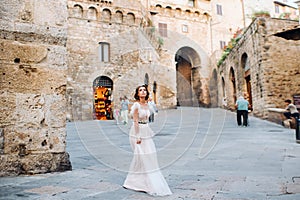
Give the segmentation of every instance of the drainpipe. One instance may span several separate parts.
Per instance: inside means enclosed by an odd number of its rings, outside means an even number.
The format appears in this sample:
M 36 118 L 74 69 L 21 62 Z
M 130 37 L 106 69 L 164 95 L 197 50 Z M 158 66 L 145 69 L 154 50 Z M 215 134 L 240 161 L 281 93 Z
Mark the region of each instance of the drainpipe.
M 209 19 L 209 23 L 210 37 L 210 50 L 212 56 L 213 50 L 213 43 L 212 34 L 213 36 L 212 31 L 212 18 Z
M 295 2 L 298 6 L 298 13 L 299 23 L 300 25 L 300 1 L 295 1 Z
M 241 0 L 242 9 L 243 21 L 243 25 L 245 29 L 246 26 L 245 17 L 245 13 L 244 0 Z

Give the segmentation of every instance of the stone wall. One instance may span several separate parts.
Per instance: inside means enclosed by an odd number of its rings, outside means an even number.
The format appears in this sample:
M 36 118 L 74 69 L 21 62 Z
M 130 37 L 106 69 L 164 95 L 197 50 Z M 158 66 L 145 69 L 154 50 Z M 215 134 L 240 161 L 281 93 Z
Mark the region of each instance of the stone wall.
M 1 51 L 0 58 L 1 71 L 0 116 L 0 176 L 24 174 L 30 174 L 69 170 L 71 169 L 68 153 L 66 151 L 66 100 L 65 96 L 66 90 L 67 54 L 66 46 L 67 34 L 66 18 L 67 20 L 66 0 L 16 1 L 5 1 L 0 4 L 0 25 L 1 29 L 0 38 L 0 47 Z
M 249 26 L 223 63 L 218 69 L 220 76 L 218 80 L 225 79 L 225 95 L 228 100 L 229 107 L 234 109 L 234 99 L 246 92 L 248 87 L 247 86 L 245 77 L 250 75 L 251 81 L 251 93 L 248 95 L 252 97 L 253 109 L 253 114 L 265 119 L 269 119 L 269 113 L 268 108 L 285 108 L 284 100 L 288 98 L 292 99 L 292 96 L 300 93 L 299 80 L 300 82 L 299 52 L 300 40 L 289 40 L 276 36 L 275 34 L 284 30 L 292 29 L 299 23 L 295 21 L 269 18 L 258 18 Z M 236 92 L 233 92 L 231 71 L 234 72 Z M 246 69 L 242 58 L 247 58 Z M 219 90 L 222 91 L 222 86 L 221 81 L 219 81 Z M 221 100 L 222 94 L 219 98 Z
M 189 6 L 187 1 L 124 1 L 120 0 L 108 1 L 68 0 L 69 15 L 68 22 L 68 41 L 67 46 L 69 57 L 68 86 L 67 90 L 68 98 L 68 112 L 71 119 L 82 120 L 93 119 L 93 81 L 100 76 L 108 77 L 113 83 L 113 91 L 112 100 L 115 105 L 119 105 L 119 97 L 125 95 L 132 99 L 134 89 L 137 85 L 142 84 L 147 76 L 149 80 L 150 91 L 154 80 L 157 84 L 156 102 L 159 108 L 169 108 L 176 107 L 176 102 L 180 95 L 186 96 L 193 101 L 187 106 L 215 106 L 221 103 L 223 95 L 228 95 L 228 103 L 233 107 L 237 94 L 246 90 L 245 72 L 241 63 L 241 57 L 246 54 L 251 68 L 250 73 L 253 93 L 251 97 L 256 108 L 255 113 L 264 117 L 265 98 L 261 98 L 265 91 L 265 80 L 264 71 L 261 66 L 264 61 L 264 48 L 262 44 L 266 42 L 264 38 L 270 38 L 268 28 L 282 26 L 270 24 L 267 28 L 262 19 L 249 27 L 239 44 L 239 49 L 235 48 L 226 61 L 230 67 L 225 69 L 217 69 L 213 72 L 216 59 L 221 41 L 227 41 L 244 25 L 241 1 L 232 0 L 227 4 L 222 5 L 223 15 L 217 14 L 216 5 L 219 1 L 197 1 L 195 7 Z M 177 67 L 181 66 L 190 72 L 185 82 L 191 89 L 193 94 L 189 96 L 177 89 L 186 87 L 178 82 L 178 73 Z M 231 89 L 217 91 L 215 73 L 220 74 L 228 83 L 231 68 L 236 79 L 234 85 L 227 84 Z M 103 62 L 99 61 L 98 49 L 101 42 L 107 42 L 110 46 L 110 62 Z M 167 26 L 165 36 L 158 34 L 160 25 Z M 179 62 L 181 58 L 185 59 L 189 65 Z M 234 17 L 230 12 L 234 10 L 236 14 Z M 282 24 L 294 23 L 286 21 Z M 237 92 L 232 91 L 236 86 Z
M 147 53 L 144 49 L 148 49 L 155 56 L 154 48 L 149 43 L 145 42 L 145 36 L 138 27 L 142 22 L 142 16 L 141 9 L 136 9 L 137 4 L 133 7 L 127 8 L 127 1 L 122 7 L 117 5 L 123 2 L 118 1 L 114 1 L 113 4 L 100 4 L 96 9 L 96 17 L 92 19 L 84 14 L 88 12 L 93 3 L 86 1 L 69 1 L 68 39 L 67 46 L 69 54 L 69 61 L 68 82 L 69 110 L 70 118 L 76 120 L 82 120 L 93 119 L 93 81 L 100 76 L 105 76 L 110 78 L 113 82 L 113 98 L 118 105 L 120 97 L 126 95 L 132 100 L 134 90 L 137 85 L 144 83 L 144 74 L 150 71 L 149 67 L 150 63 L 143 58 Z M 107 42 L 110 46 L 110 62 L 100 62 L 98 53 L 99 42 Z M 78 17 L 77 7 L 82 7 L 81 13 Z M 132 20 L 125 20 L 130 15 Z M 119 10 L 119 15 L 115 14 Z
M 154 80 L 157 84 L 156 95 L 156 103 L 160 109 L 176 107 L 177 88 L 176 84 L 176 66 L 175 57 L 181 47 L 189 47 L 185 54 L 192 60 L 188 60 L 194 65 L 190 69 L 193 75 L 194 82 L 192 86 L 195 91 L 195 101 L 200 101 L 203 105 L 209 104 L 209 99 L 207 81 L 210 73 L 208 52 L 209 44 L 206 40 L 209 34 L 207 17 L 199 9 L 189 13 L 182 12 L 176 15 L 176 20 L 173 16 L 175 9 L 170 11 L 168 8 L 158 8 L 151 4 L 147 9 L 146 4 L 133 3 L 133 1 L 114 1 L 110 3 L 101 2 L 97 3 L 89 1 L 84 0 L 80 1 L 68 1 L 69 14 L 68 25 L 68 38 L 67 47 L 69 54 L 68 85 L 67 89 L 70 119 L 75 120 L 86 120 L 93 119 L 93 82 L 97 77 L 104 76 L 112 80 L 113 84 L 113 93 L 112 98 L 114 105 L 119 105 L 119 98 L 125 95 L 133 101 L 133 93 L 137 85 L 143 84 L 146 76 L 149 77 L 149 88 L 152 92 Z M 100 41 L 110 44 L 110 58 L 109 62 L 100 62 L 98 51 Z M 158 22 L 168 23 L 168 36 L 163 38 L 158 33 Z M 182 24 L 188 25 L 189 32 L 185 34 L 182 31 Z M 199 28 L 203 37 L 199 37 Z M 188 54 L 193 51 L 193 55 Z

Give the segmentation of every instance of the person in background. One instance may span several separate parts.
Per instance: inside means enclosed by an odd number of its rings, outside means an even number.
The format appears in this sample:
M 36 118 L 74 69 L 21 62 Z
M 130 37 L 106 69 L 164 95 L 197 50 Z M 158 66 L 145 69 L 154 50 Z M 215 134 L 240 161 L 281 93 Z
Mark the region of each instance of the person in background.
M 117 124 L 119 124 L 119 121 L 120 111 L 118 107 L 119 106 L 114 106 L 114 119 L 115 119 Z
M 242 126 L 246 127 L 248 126 L 248 112 L 249 102 L 242 96 L 240 96 L 236 102 L 237 114 L 237 120 L 238 126 L 244 125 Z M 243 118 L 243 124 L 241 119 L 241 118 Z
M 154 122 L 154 117 L 155 113 L 159 112 L 158 111 L 158 110 L 155 103 L 152 98 L 153 97 L 149 97 L 148 102 L 149 107 L 150 111 L 149 122 L 151 122 L 149 123 Z
M 225 97 L 223 97 L 222 101 L 222 105 L 224 109 L 227 109 L 227 98 Z
M 121 98 L 121 115 L 122 121 L 124 124 L 125 125 L 129 124 L 128 123 L 128 110 L 129 102 L 126 96 L 123 97 L 125 98 Z
M 290 99 L 286 99 L 288 100 L 285 100 L 286 108 L 284 108 L 288 111 L 283 113 L 284 115 L 287 119 L 291 119 L 291 117 L 293 117 L 297 119 L 299 119 L 299 113 L 296 106 L 294 105 Z

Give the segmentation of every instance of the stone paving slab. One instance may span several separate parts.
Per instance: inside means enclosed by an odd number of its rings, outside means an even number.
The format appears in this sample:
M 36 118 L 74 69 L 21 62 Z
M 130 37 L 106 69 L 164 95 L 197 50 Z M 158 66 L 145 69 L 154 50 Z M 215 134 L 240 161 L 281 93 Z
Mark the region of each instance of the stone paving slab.
M 92 199 L 115 200 L 119 199 L 142 200 L 162 199 L 171 200 L 251 200 L 255 199 L 272 200 L 293 200 L 300 199 L 300 144 L 295 143 L 295 130 L 287 129 L 275 124 L 259 119 L 250 116 L 250 127 L 237 127 L 234 113 L 220 109 L 188 108 L 179 108 L 179 109 L 160 111 L 151 127 L 157 134 L 154 139 L 157 147 L 159 161 L 162 171 L 174 194 L 166 197 L 153 197 L 144 193 L 127 190 L 122 187 L 123 182 L 126 177 L 132 155 L 128 139 L 129 126 L 118 124 L 114 121 L 91 121 L 71 123 L 67 123 L 67 150 L 70 154 L 73 170 L 60 173 L 39 174 L 30 176 L 0 177 L 0 200 L 7 200 L 30 199 L 73 200 L 81 199 L 88 200 Z

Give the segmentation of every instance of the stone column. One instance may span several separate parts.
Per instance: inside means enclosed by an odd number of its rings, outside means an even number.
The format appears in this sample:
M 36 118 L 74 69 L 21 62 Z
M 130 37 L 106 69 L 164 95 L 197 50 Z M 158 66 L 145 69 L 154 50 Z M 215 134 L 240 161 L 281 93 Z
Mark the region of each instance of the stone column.
M 0 47 L 1 51 L 0 58 L 0 85 L 1 89 L 0 100 L 0 176 L 43 173 L 49 172 L 71 170 L 71 165 L 68 154 L 66 151 L 66 102 L 65 93 L 66 89 L 67 55 L 66 43 L 67 37 L 67 0 L 36 0 L 19 1 L 3 0 L 0 5 Z

